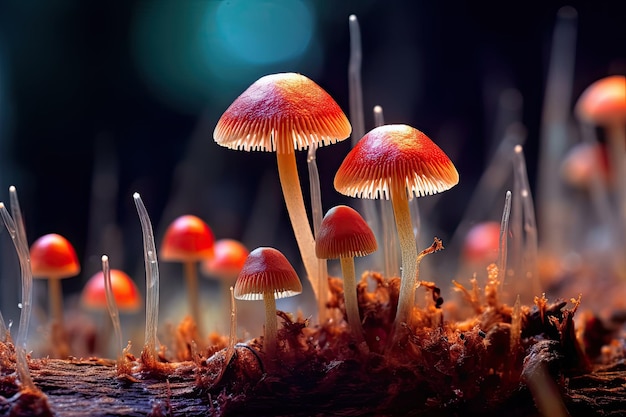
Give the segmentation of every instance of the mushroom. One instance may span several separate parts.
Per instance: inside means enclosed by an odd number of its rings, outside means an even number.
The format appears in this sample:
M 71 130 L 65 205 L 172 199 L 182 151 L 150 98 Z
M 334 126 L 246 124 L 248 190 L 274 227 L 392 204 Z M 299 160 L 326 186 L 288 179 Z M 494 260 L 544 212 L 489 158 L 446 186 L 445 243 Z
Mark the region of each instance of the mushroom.
M 48 279 L 49 308 L 53 323 L 62 327 L 63 319 L 63 305 L 61 279 L 67 278 L 78 275 L 81 268 L 74 248 L 70 242 L 64 237 L 58 234 L 52 233 L 40 237 L 33 243 L 30 249 L 30 254 L 33 277 L 38 278 Z
M 365 343 L 359 311 L 354 261 L 354 257 L 367 255 L 377 250 L 377 243 L 373 232 L 358 212 L 350 207 L 343 205 L 332 207 L 325 215 L 320 226 L 316 242 L 316 255 L 322 259 L 340 259 L 342 272 L 344 280 L 344 296 L 347 319 L 354 338 L 360 343 Z
M 302 293 L 302 287 L 296 271 L 283 254 L 275 248 L 267 247 L 259 247 L 252 251 L 248 256 L 234 286 L 234 298 L 242 300 L 264 300 L 265 308 L 264 348 L 267 355 L 273 355 L 276 349 L 277 335 L 276 299 L 289 297 Z
M 318 299 L 318 260 L 315 255 L 315 242 L 305 207 L 296 164 L 295 150 L 305 149 L 314 144 L 320 146 L 334 143 L 348 138 L 351 131 L 350 123 L 341 109 L 331 96 L 314 82 L 305 76 L 295 73 L 279 73 L 265 76 L 256 81 L 235 100 L 220 118 L 214 131 L 214 139 L 220 145 L 233 149 L 269 151 L 276 152 L 279 177 L 288 213 L 307 275 Z
M 137 287 L 133 280 L 124 271 L 117 269 L 110 269 L 111 285 L 115 302 L 119 310 L 123 312 L 133 313 L 139 310 L 142 304 L 141 296 Z M 103 271 L 99 271 L 92 276 L 87 282 L 83 288 L 81 295 L 81 305 L 87 309 L 95 311 L 103 311 L 107 309 L 107 304 L 104 275 Z
M 224 280 L 228 282 L 232 281 L 233 284 L 242 268 L 249 253 L 248 249 L 240 241 L 233 239 L 218 239 L 214 245 L 214 256 L 203 261 L 201 265 L 202 271 L 207 275 L 216 277 Z M 227 290 L 230 285 L 226 285 Z
M 110 269 L 108 266 L 108 256 L 102 256 L 103 270 L 94 274 L 87 282 L 83 288 L 81 295 L 81 305 L 88 310 L 99 312 L 108 311 L 115 331 L 115 340 L 117 344 L 116 349 L 123 349 L 122 342 L 121 329 L 119 323 L 119 318 L 118 311 L 129 313 L 133 313 L 138 311 L 142 304 L 141 296 L 137 287 L 133 280 L 123 271 L 116 269 Z M 107 319 L 104 331 L 100 334 L 103 344 L 108 344 L 109 340 L 110 328 L 109 322 Z M 111 291 L 112 304 L 110 305 L 107 297 L 106 282 L 106 276 L 107 272 L 109 276 Z
M 616 75 L 603 78 L 588 86 L 578 100 L 576 107 L 576 114 L 581 121 L 590 125 L 601 125 L 607 130 L 607 143 L 612 171 L 614 175 L 619 212 L 619 216 L 622 228 L 626 228 L 626 130 L 625 126 L 626 120 L 626 76 Z
M 197 262 L 213 257 L 214 238 L 213 233 L 209 227 L 203 220 L 196 216 L 192 215 L 184 215 L 175 219 L 168 227 L 162 242 L 161 251 L 161 259 L 166 261 L 183 263 L 191 314 L 198 328 L 201 329 L 198 293 Z
M 408 125 L 385 125 L 376 128 L 367 133 L 348 154 L 337 171 L 334 181 L 335 189 L 342 194 L 363 198 L 387 198 L 391 200 L 401 249 L 402 269 L 402 279 L 395 322 L 395 329 L 402 323 L 407 323 L 412 310 L 416 285 L 417 263 L 417 249 L 413 231 L 409 207 L 409 197 L 413 195 L 417 197 L 441 192 L 450 188 L 458 183 L 458 172 L 446 154 L 422 132 Z

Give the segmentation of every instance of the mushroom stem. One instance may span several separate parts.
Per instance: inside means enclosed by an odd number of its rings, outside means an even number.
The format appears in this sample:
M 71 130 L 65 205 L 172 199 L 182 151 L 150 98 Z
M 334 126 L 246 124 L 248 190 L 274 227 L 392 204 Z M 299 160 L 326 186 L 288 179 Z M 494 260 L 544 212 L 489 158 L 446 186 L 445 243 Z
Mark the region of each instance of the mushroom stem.
M 621 232 L 626 231 L 626 132 L 623 126 L 615 124 L 607 126 L 607 142 L 610 158 L 610 162 L 613 168 L 615 174 L 617 191 L 616 192 L 618 211 L 618 218 L 622 228 Z
M 416 274 L 417 268 L 416 264 L 417 254 L 417 249 L 413 231 L 409 206 L 405 184 L 393 185 L 390 188 L 392 202 L 401 251 L 402 266 L 401 281 L 397 311 L 394 326 L 396 330 L 401 323 L 408 323 L 409 318 L 413 305 L 413 296 L 416 285 Z
M 365 341 L 359 312 L 356 285 L 354 257 L 342 257 L 340 260 L 344 283 L 344 299 L 348 323 L 354 338 L 356 339 L 359 345 L 363 345 Z
M 60 279 L 52 277 L 48 281 L 49 306 L 52 322 L 55 326 L 62 326 L 63 318 L 63 311 L 62 288 Z
M 299 180 L 296 163 L 295 152 L 281 152 L 280 149 L 277 153 L 277 163 L 279 176 L 286 206 L 304 266 L 308 279 L 311 284 L 316 300 L 319 299 L 318 276 L 319 263 L 315 253 L 315 243 L 304 204 L 303 196 Z
M 277 334 L 277 321 L 276 300 L 273 292 L 264 292 L 263 297 L 265 308 L 265 319 L 264 342 L 263 344 L 266 355 L 271 356 L 276 352 Z
M 185 276 L 187 289 L 189 306 L 192 317 L 197 327 L 199 333 L 201 334 L 201 318 L 199 306 L 198 287 L 198 280 L 196 263 L 193 261 L 184 262 L 184 274 Z

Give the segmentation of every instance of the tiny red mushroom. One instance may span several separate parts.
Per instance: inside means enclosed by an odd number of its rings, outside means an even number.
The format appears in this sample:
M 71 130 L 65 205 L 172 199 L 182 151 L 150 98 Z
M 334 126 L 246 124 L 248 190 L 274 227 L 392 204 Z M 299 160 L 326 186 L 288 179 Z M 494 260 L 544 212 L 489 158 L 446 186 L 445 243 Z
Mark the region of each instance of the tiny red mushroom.
M 60 280 L 78 275 L 81 268 L 74 248 L 70 242 L 64 237 L 58 234 L 53 233 L 42 236 L 31 245 L 30 254 L 33 277 L 38 278 L 48 279 L 49 307 L 53 322 L 62 327 L 63 319 L 63 306 L 62 289 Z
M 214 253 L 214 238 L 213 233 L 209 227 L 203 220 L 196 216 L 192 215 L 184 215 L 175 219 L 168 227 L 162 242 L 161 251 L 161 259 L 165 261 L 180 262 L 184 264 L 184 269 L 190 306 L 191 314 L 198 328 L 201 329 L 198 293 L 197 262 L 211 258 Z
M 276 350 L 277 332 L 276 299 L 289 297 L 302 293 L 301 283 L 295 270 L 283 254 L 275 248 L 267 247 L 258 247 L 249 254 L 236 282 L 234 289 L 234 297 L 241 300 L 263 300 L 265 305 L 265 318 L 264 349 L 268 355 L 272 355 Z
M 367 133 L 346 156 L 335 176 L 334 183 L 336 190 L 345 195 L 363 198 L 390 198 L 392 205 L 401 249 L 402 267 L 402 277 L 397 314 L 395 320 L 395 328 L 401 323 L 407 323 L 413 307 L 417 273 L 417 249 L 409 209 L 409 196 L 413 195 L 417 197 L 441 192 L 450 188 L 458 183 L 458 172 L 446 154 L 422 132 L 408 125 L 385 125 L 376 128 Z
M 142 304 L 141 296 L 137 287 L 133 280 L 123 271 L 116 269 L 111 269 L 111 286 L 113 291 L 114 299 L 120 311 L 132 313 L 139 310 Z M 103 272 L 99 271 L 90 278 L 83 288 L 81 295 L 81 303 L 86 309 L 97 311 L 106 311 L 107 305 L 104 276 Z
M 234 101 L 220 118 L 214 131 L 214 140 L 221 146 L 248 151 L 255 150 L 276 152 L 279 177 L 288 213 L 307 275 L 317 296 L 318 288 L 318 260 L 315 255 L 315 242 L 305 207 L 296 165 L 295 150 L 305 149 L 313 145 L 318 146 L 331 144 L 348 138 L 351 132 L 351 126 L 347 118 L 339 106 L 329 94 L 313 81 L 303 75 L 295 73 L 279 73 L 265 76 L 257 80 Z
M 332 207 L 325 215 L 320 226 L 316 242 L 316 255 L 321 259 L 340 259 L 344 283 L 344 296 L 347 318 L 353 335 L 359 343 L 365 341 L 359 313 L 354 257 L 367 255 L 377 250 L 377 243 L 373 232 L 358 212 L 350 207 L 343 205 Z

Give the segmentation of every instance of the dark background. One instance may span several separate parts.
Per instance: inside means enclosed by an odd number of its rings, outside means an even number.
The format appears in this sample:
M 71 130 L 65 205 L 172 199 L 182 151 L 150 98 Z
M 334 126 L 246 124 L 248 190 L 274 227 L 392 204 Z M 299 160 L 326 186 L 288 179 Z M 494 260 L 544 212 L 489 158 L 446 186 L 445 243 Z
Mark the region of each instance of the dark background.
M 299 261 L 290 244 L 292 238 L 278 187 L 274 156 L 267 154 L 246 155 L 214 145 L 211 134 L 218 118 L 232 100 L 257 78 L 270 72 L 297 71 L 314 78 L 348 112 L 347 72 L 349 51 L 348 15 L 357 14 L 363 35 L 363 79 L 367 130 L 374 126 L 370 110 L 376 103 L 383 106 L 387 122 L 406 123 L 423 130 L 448 153 L 460 172 L 461 184 L 437 201 L 436 213 L 443 236 L 453 231 L 489 155 L 494 138 L 494 114 L 499 93 L 508 88 L 518 88 L 523 98 L 523 121 L 529 131 L 526 152 L 531 180 L 534 185 L 542 101 L 552 30 L 557 10 L 568 3 L 578 10 L 578 31 L 574 99 L 591 82 L 610 73 L 624 73 L 626 48 L 626 7 L 622 1 L 504 1 L 498 2 L 357 0 L 353 1 L 307 1 L 317 45 L 317 57 L 258 66 L 237 72 L 225 65 L 224 74 L 233 72 L 242 75 L 227 82 L 214 75 L 189 75 L 197 83 L 185 90 L 184 78 L 191 69 L 175 41 L 176 25 L 164 25 L 169 34 L 152 36 L 168 41 L 152 50 L 171 75 L 179 75 L 179 84 L 163 86 L 167 79 L 156 79 L 138 62 L 135 29 L 143 14 L 160 12 L 163 21 L 189 15 L 209 2 L 151 1 L 34 1 L 0 0 L 0 176 L 0 200 L 8 200 L 8 185 L 17 185 L 30 242 L 48 232 L 62 233 L 73 243 L 84 266 L 81 280 L 63 283 L 67 292 L 76 291 L 99 267 L 100 254 L 109 253 L 114 266 L 134 270 L 141 267 L 141 234 L 131 193 L 140 191 L 159 236 L 174 217 L 188 212 L 202 216 L 212 227 L 216 236 L 240 238 L 251 247 L 271 245 L 281 248 L 295 264 Z M 349 148 L 348 141 L 318 152 L 325 209 L 347 200 L 332 190 L 332 176 Z M 1 306 L 15 306 L 15 289 L 3 275 Z M 9 239 L 3 238 L 5 250 L 1 259 L 4 265 L 14 262 Z M 261 200 L 276 210 L 254 217 Z M 300 155 L 301 175 L 306 186 L 305 155 Z

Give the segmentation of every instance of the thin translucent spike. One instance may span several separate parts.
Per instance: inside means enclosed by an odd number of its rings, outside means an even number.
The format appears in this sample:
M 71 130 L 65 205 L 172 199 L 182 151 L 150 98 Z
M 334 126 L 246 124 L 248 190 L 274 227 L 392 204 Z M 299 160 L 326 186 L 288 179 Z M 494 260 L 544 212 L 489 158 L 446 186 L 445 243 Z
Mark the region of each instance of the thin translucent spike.
M 499 241 L 498 272 L 498 279 L 500 283 L 500 288 L 503 288 L 504 280 L 506 275 L 508 242 L 509 220 L 511 208 L 511 191 L 506 191 L 505 203 L 502 217 Z
M 568 5 L 558 10 L 552 40 L 540 134 L 539 170 L 538 177 L 542 179 L 538 184 L 539 217 L 541 221 L 540 227 L 543 245 L 550 254 L 563 254 L 567 245 L 565 233 L 571 226 L 572 220 L 568 215 L 567 201 L 559 173 L 560 162 L 572 143 L 569 127 L 575 59 L 575 51 L 577 31 L 577 11 Z
M 108 255 L 103 255 L 101 258 L 103 275 L 104 279 L 107 308 L 113 325 L 116 345 L 116 352 L 119 347 L 118 357 L 124 347 L 122 340 L 122 334 L 118 307 L 113 293 L 111 281 L 111 274 Z
M 311 145 L 308 150 L 307 162 L 309 177 L 314 235 L 316 239 L 323 217 L 323 210 L 322 206 L 320 184 L 318 168 L 316 162 L 316 145 Z M 319 323 L 323 323 L 326 319 L 327 315 L 327 310 L 326 305 L 329 291 L 328 280 L 327 259 L 318 259 L 319 268 L 318 269 L 319 276 L 317 281 L 318 285 L 317 291 L 318 311 L 318 317 Z
M 157 356 L 156 350 L 157 344 L 158 311 L 159 301 L 159 273 L 154 235 L 150 219 L 139 193 L 134 193 L 133 196 L 142 228 L 144 253 L 146 274 L 146 318 L 145 341 L 144 349 L 149 358 L 156 360 Z
M 22 291 L 22 297 L 19 328 L 16 343 L 16 350 L 17 356 L 16 369 L 23 387 L 35 391 L 39 391 L 35 386 L 30 374 L 26 357 L 26 346 L 28 330 L 32 308 L 32 272 L 30 264 L 30 258 L 28 249 L 25 245 L 18 237 L 17 227 L 14 222 L 4 204 L 0 202 L 0 214 L 16 248 L 21 269 Z
M 0 314 L 0 342 L 6 342 L 8 338 L 9 334 L 3 317 L 1 311 Z
M 391 277 L 400 275 L 400 264 L 401 266 L 398 237 L 395 228 L 395 223 L 392 205 L 390 201 L 385 199 L 379 199 L 379 208 L 381 220 L 382 238 L 382 244 L 384 260 L 384 266 L 385 276 Z M 378 105 L 373 108 L 375 126 L 378 127 L 384 125 L 384 117 L 383 108 Z
M 363 99 L 361 76 L 362 50 L 360 29 L 357 17 L 350 14 L 349 19 L 350 47 L 350 52 L 348 74 L 350 120 L 352 127 L 351 143 L 353 147 L 365 134 Z M 380 241 L 381 230 L 379 215 L 375 201 L 370 199 L 360 199 L 361 211 L 364 218 L 373 232 L 377 240 Z
M 10 202 L 11 214 L 14 220 L 16 226 L 17 234 L 18 239 L 25 248 L 28 249 L 28 244 L 22 213 L 20 207 L 17 191 L 15 186 L 10 186 L 9 189 Z
M 517 196 L 521 201 L 523 217 L 523 234 L 524 238 L 523 247 L 523 263 L 522 267 L 524 282 L 530 282 L 534 295 L 542 293 L 539 280 L 537 260 L 538 254 L 538 243 L 537 230 L 533 199 L 529 184 L 525 160 L 522 145 L 516 145 L 514 152 L 514 176 L 519 179 L 520 190 L 516 190 Z
M 236 305 L 234 295 L 234 289 L 231 285 L 230 290 L 230 304 L 231 308 L 230 319 L 230 324 L 229 341 L 226 354 L 226 360 L 225 362 L 227 366 L 235 352 L 235 346 L 237 342 L 237 330 L 236 309 Z

